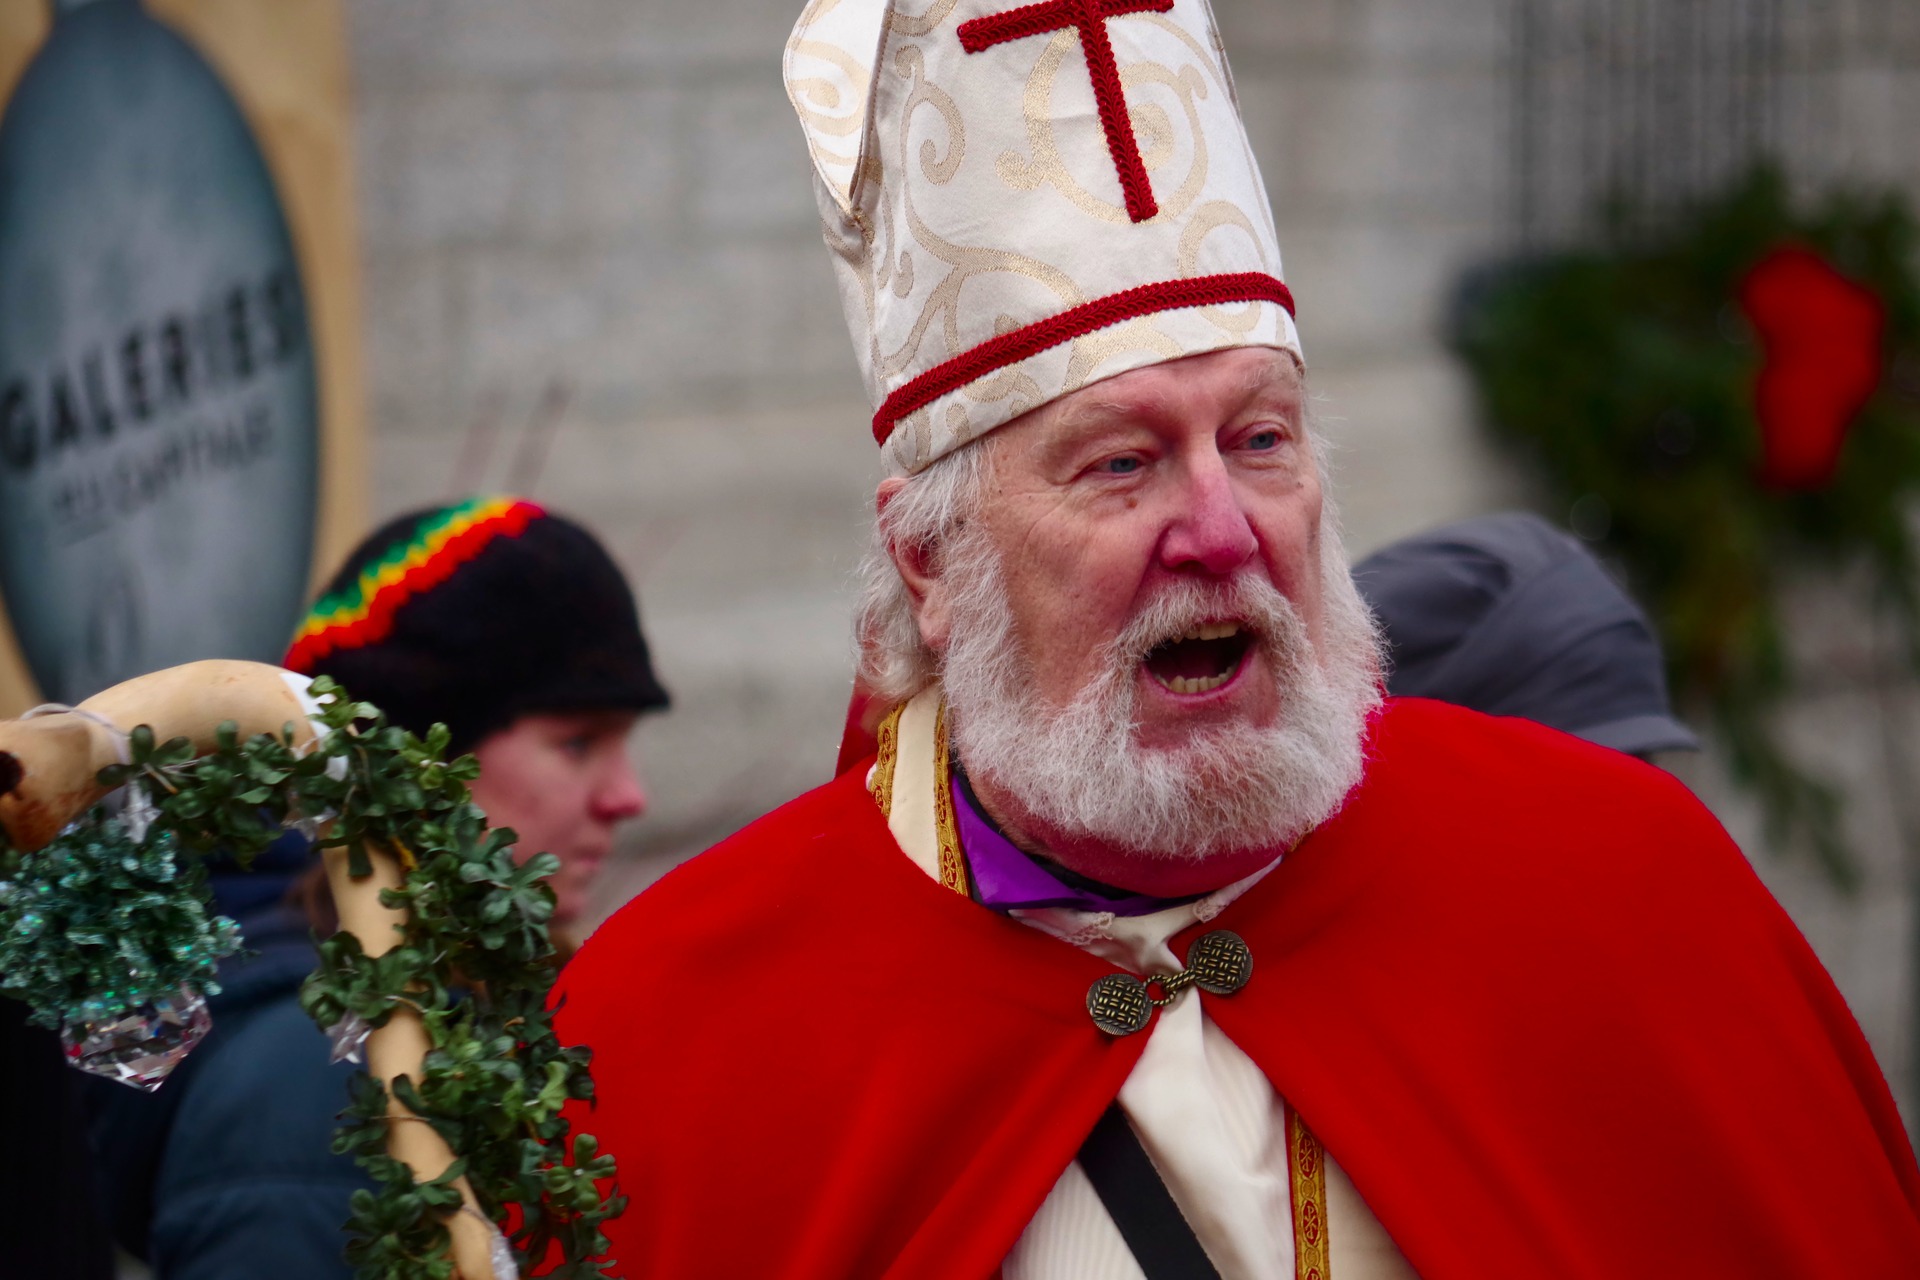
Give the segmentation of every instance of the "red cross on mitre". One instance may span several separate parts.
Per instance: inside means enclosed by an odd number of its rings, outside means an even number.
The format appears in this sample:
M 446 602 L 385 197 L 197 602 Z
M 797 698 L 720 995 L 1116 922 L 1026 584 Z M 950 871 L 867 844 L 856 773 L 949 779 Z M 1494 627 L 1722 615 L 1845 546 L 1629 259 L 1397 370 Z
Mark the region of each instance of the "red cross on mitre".
M 1113 17 L 1148 12 L 1169 12 L 1175 0 L 1044 0 L 1033 4 L 967 21 L 958 27 L 958 36 L 967 53 L 976 53 L 1009 41 L 1071 28 L 1078 30 L 1108 148 L 1114 160 L 1129 217 L 1137 223 L 1154 217 L 1158 209 L 1128 113 L 1116 58 L 1105 25 Z

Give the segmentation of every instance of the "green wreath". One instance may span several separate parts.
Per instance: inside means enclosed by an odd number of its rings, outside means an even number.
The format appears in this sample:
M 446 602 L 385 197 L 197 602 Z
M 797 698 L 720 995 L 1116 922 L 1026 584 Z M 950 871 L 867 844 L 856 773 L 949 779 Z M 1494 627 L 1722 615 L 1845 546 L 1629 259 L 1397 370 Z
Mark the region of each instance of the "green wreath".
M 320 965 L 301 990 L 302 1005 L 318 1024 L 350 1042 L 407 1006 L 419 1010 L 431 1045 L 420 1078 L 387 1081 L 399 1103 L 441 1135 L 459 1158 L 440 1176 L 424 1183 L 388 1152 L 389 1090 L 363 1073 L 357 1078 L 334 1145 L 366 1167 L 381 1189 L 355 1193 L 346 1256 L 363 1280 L 445 1280 L 455 1274 L 446 1222 L 463 1207 L 456 1180 L 464 1177 L 485 1214 L 504 1231 L 519 1270 L 564 1256 L 555 1277 L 599 1276 L 605 1267 L 588 1260 L 609 1248 L 600 1226 L 625 1205 L 596 1186 L 616 1172 L 589 1135 L 570 1136 L 562 1105 L 593 1096 L 586 1049 L 560 1046 L 546 1006 L 557 964 L 548 926 L 555 899 L 544 879 L 559 867 L 549 853 L 515 861 L 510 831 L 489 830 L 466 786 L 478 773 L 471 756 L 446 763 L 447 730 L 437 725 L 424 741 L 387 723 L 375 706 L 352 702 L 323 677 L 311 685 L 321 737 L 300 747 L 295 727 L 241 741 L 232 723 L 221 726 L 216 750 L 198 756 L 185 738 L 159 743 L 144 725 L 129 734 L 127 763 L 104 769 L 98 781 L 151 799 L 135 824 L 94 814 L 33 855 L 0 847 L 0 991 L 35 1008 L 38 1022 L 111 1018 L 180 986 L 211 991 L 212 962 L 234 946 L 231 922 L 210 915 L 201 859 L 217 853 L 247 864 L 289 826 L 305 827 L 324 848 L 345 848 L 355 877 L 372 872 L 371 849 L 396 850 L 407 869 L 401 886 L 380 893 L 382 906 L 408 909 L 410 922 L 399 945 L 374 957 L 344 930 L 320 944 Z M 195 860 L 176 869 L 175 851 Z
M 1842 887 L 1857 883 L 1858 868 L 1841 830 L 1841 790 L 1796 759 L 1781 743 L 1776 713 L 1798 683 L 1786 642 L 1781 591 L 1787 568 L 1865 569 L 1879 615 L 1892 620 L 1911 670 L 1920 671 L 1920 561 L 1912 515 L 1920 487 L 1920 297 L 1914 220 L 1900 197 L 1838 194 L 1810 212 L 1798 211 L 1780 174 L 1763 168 L 1715 200 L 1655 229 L 1622 217 L 1602 248 L 1571 252 L 1493 273 L 1466 290 L 1457 336 L 1494 435 L 1518 456 L 1578 530 L 1618 557 L 1665 639 L 1672 685 L 1683 704 L 1705 709 L 1728 750 L 1735 778 L 1758 794 L 1774 845 L 1811 850 Z M 1756 389 L 1769 355 L 1741 299 L 1758 266 L 1785 247 L 1823 265 L 1841 285 L 1876 298 L 1883 315 L 1875 378 L 1842 427 L 1844 446 L 1828 464 L 1784 484 L 1760 427 Z

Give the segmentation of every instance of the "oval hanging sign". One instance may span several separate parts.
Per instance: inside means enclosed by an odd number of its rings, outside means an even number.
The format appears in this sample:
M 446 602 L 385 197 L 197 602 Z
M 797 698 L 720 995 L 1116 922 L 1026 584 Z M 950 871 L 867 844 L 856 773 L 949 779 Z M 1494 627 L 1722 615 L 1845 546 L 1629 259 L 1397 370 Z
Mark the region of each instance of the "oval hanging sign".
M 207 656 L 276 660 L 301 609 L 311 564 L 319 483 L 319 402 L 308 306 L 285 214 L 260 148 L 232 96 L 196 51 L 132 0 L 68 0 L 0 116 L 0 597 L 31 676 L 47 698 L 73 703 L 130 675 Z

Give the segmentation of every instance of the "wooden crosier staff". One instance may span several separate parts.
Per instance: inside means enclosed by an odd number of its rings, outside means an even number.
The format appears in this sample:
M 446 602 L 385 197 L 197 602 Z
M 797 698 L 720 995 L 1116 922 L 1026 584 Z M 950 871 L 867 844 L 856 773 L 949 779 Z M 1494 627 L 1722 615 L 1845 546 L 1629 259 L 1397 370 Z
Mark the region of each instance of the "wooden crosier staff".
M 219 726 L 232 721 L 242 739 L 263 733 L 276 734 L 292 723 L 296 748 L 314 742 L 315 731 L 296 686 L 305 680 L 267 664 L 213 659 L 167 669 L 119 684 L 66 711 L 0 722 L 0 829 L 16 850 L 35 853 L 110 791 L 96 780 L 100 769 L 123 762 L 126 736 L 138 725 L 149 725 L 157 742 L 185 736 L 198 756 L 216 750 Z M 405 876 L 397 855 L 376 847 L 368 850 L 373 873 L 358 879 L 349 874 L 347 849 L 328 849 L 323 857 L 342 928 L 355 936 L 368 956 L 382 955 L 403 940 L 409 913 L 380 904 L 380 890 L 400 887 Z M 419 1081 L 430 1044 L 419 1011 L 403 1004 L 366 1041 L 368 1074 L 386 1083 L 403 1074 Z M 428 1182 L 444 1173 L 456 1157 L 440 1134 L 388 1092 L 388 1152 L 408 1166 L 417 1182 Z M 454 1181 L 467 1210 L 448 1219 L 454 1263 L 462 1280 L 494 1280 L 492 1229 L 464 1176 Z

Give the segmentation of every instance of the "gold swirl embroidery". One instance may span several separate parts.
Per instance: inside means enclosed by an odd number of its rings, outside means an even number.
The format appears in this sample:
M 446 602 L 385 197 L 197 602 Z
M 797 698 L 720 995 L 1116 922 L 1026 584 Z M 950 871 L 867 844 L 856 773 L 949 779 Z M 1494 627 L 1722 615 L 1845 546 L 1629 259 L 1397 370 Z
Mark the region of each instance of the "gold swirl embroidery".
M 838 46 L 816 41 L 798 41 L 793 46 L 793 54 L 813 57 L 832 64 L 846 75 L 843 95 L 843 85 L 824 77 L 804 77 L 791 81 L 791 87 L 806 101 L 801 104 L 804 124 L 816 131 L 840 138 L 857 133 L 864 123 L 863 115 L 870 78 L 870 70 Z M 843 114 L 834 114 L 842 104 L 843 96 L 852 99 L 853 110 Z M 836 157 L 839 163 L 854 164 L 855 156 Z
M 1217 85 L 1228 90 L 1231 99 L 1231 87 L 1224 60 L 1224 45 L 1219 46 L 1222 60 L 1216 62 L 1208 49 L 1187 30 L 1167 15 L 1149 11 L 1137 15 L 1140 21 L 1154 25 L 1185 44 L 1191 53 L 1212 76 Z
M 934 807 L 941 883 L 962 896 L 969 896 L 967 866 L 958 835 L 952 792 L 946 706 L 943 699 L 936 713 L 934 749 L 935 785 Z
M 1051 37 L 1029 76 L 1022 101 L 1031 157 L 1007 150 L 996 159 L 996 171 L 1003 182 L 1017 190 L 1031 190 L 1050 183 L 1079 210 L 1102 221 L 1122 225 L 1132 221 L 1123 204 L 1099 198 L 1080 185 L 1067 170 L 1056 139 L 1052 102 L 1059 70 L 1070 53 L 1079 47 L 1076 30 L 1064 30 Z M 1138 62 L 1121 69 L 1122 86 L 1128 91 L 1129 112 L 1137 137 L 1143 137 L 1142 161 L 1150 173 L 1170 163 L 1177 148 L 1171 117 L 1159 103 L 1135 100 L 1141 88 L 1157 84 L 1170 90 L 1183 109 L 1193 146 L 1192 162 L 1177 189 L 1169 195 L 1154 187 L 1160 211 L 1149 224 L 1174 219 L 1183 214 L 1203 189 L 1209 169 L 1208 147 L 1197 104 L 1209 91 L 1203 71 L 1190 66 L 1177 71 L 1157 62 Z M 1135 15 L 1178 33 L 1209 70 L 1213 69 L 1201 46 L 1159 14 Z
M 1115 356 L 1145 349 L 1165 360 L 1177 359 L 1188 352 L 1182 345 L 1156 327 L 1151 316 L 1143 316 L 1081 337 L 1072 344 L 1072 353 L 1063 385 L 1063 393 L 1079 389 L 1091 380 L 1095 371 Z
M 1139 147 L 1143 166 L 1150 171 L 1161 169 L 1172 159 L 1176 140 L 1171 120 L 1164 108 L 1156 103 L 1144 102 L 1133 109 L 1132 114 L 1137 143 Z
M 1225 49 L 1212 13 L 1209 8 L 1209 45 L 1204 46 L 1192 34 L 1165 15 L 1150 12 L 1139 15 L 1142 21 L 1149 22 L 1184 43 L 1200 63 L 1211 73 L 1214 83 L 1224 91 L 1236 117 L 1241 115 L 1237 90 Z M 1248 174 L 1257 174 L 1259 167 L 1250 139 L 1242 127 L 1236 131 Z M 1270 209 L 1267 213 L 1267 222 L 1272 222 Z M 1263 205 L 1265 193 L 1263 189 L 1261 194 Z
M 1331 1280 L 1327 1213 L 1325 1160 L 1324 1149 L 1293 1108 L 1287 1108 L 1289 1168 L 1295 1251 L 1295 1280 Z
M 1038 406 L 1047 398 L 1036 380 L 1018 365 L 997 372 L 964 389 L 968 398 L 977 404 L 989 404 L 1007 400 L 1013 401 L 1009 416 L 1016 417 Z M 969 421 L 964 433 L 956 433 L 957 443 L 968 443 L 980 433 Z M 954 426 L 950 418 L 949 427 Z
M 931 406 L 923 406 L 901 421 L 896 427 L 890 441 L 896 460 L 901 467 L 910 472 L 923 466 L 931 459 Z
M 965 285 L 978 275 L 1010 272 L 1031 279 L 1052 291 L 1062 306 L 1073 306 L 1085 300 L 1076 284 L 1064 271 L 1038 260 L 1009 251 L 954 245 L 936 234 L 920 217 L 913 201 L 913 183 L 899 183 L 900 209 L 912 240 L 927 254 L 950 268 L 928 293 L 915 322 L 896 350 L 873 364 L 879 378 L 893 380 L 916 362 L 929 329 L 938 320 L 947 353 L 956 353 L 969 344 L 960 340 L 959 297 Z M 920 159 L 938 161 L 936 172 L 944 172 L 948 164 L 956 165 L 965 145 L 964 126 L 955 113 L 951 97 L 926 81 L 924 53 L 909 45 L 895 55 L 892 70 L 897 77 L 912 82 L 902 108 L 899 163 L 907 169 L 913 141 L 905 123 L 921 105 L 933 105 L 949 127 L 950 150 L 944 161 L 927 150 L 932 140 L 924 141 Z M 928 424 L 925 414 L 914 414 L 900 426 L 912 430 L 912 439 L 895 450 L 896 457 L 913 470 L 926 460 Z M 886 235 L 892 243 L 892 208 L 888 208 Z
M 937 0 L 924 14 L 916 16 L 893 11 L 888 18 L 890 28 L 894 33 L 909 37 L 921 37 L 932 33 L 953 11 L 958 0 Z
M 923 140 L 919 153 L 922 170 L 934 185 L 944 185 L 952 180 L 964 159 L 966 148 L 966 132 L 964 119 L 952 96 L 926 77 L 925 52 L 917 46 L 909 45 L 900 48 L 895 55 L 896 72 L 902 78 L 912 80 L 912 88 L 901 110 L 900 123 L 904 147 L 917 109 L 928 104 L 936 109 L 947 130 L 947 154 L 943 159 L 933 138 Z
M 891 711 L 882 721 L 877 730 L 878 753 L 869 782 L 869 789 L 884 818 L 891 817 L 891 798 L 898 754 L 898 727 L 905 703 Z
M 1137 84 L 1159 84 L 1170 90 L 1183 108 L 1194 152 L 1187 174 L 1173 195 L 1162 197 L 1164 215 L 1172 220 L 1187 211 L 1204 188 L 1210 171 L 1210 154 L 1198 103 L 1209 95 L 1203 75 L 1190 65 L 1175 72 L 1160 63 L 1136 64 L 1122 80 L 1130 88 Z M 1150 171 L 1166 166 L 1175 154 L 1176 134 L 1167 111 L 1149 100 L 1135 111 L 1136 129 L 1154 138 L 1146 161 Z
M 1183 277 L 1190 278 L 1200 275 L 1199 258 L 1203 243 L 1212 232 L 1224 227 L 1235 227 L 1243 231 L 1257 254 L 1262 265 L 1271 271 L 1274 265 L 1268 260 L 1265 239 L 1256 231 L 1253 221 L 1238 205 L 1226 200 L 1215 200 L 1199 206 L 1182 232 L 1178 248 L 1179 269 Z M 1231 313 L 1225 306 L 1210 306 L 1197 309 L 1204 317 L 1230 334 L 1245 335 L 1253 329 L 1261 317 L 1262 303 L 1250 302 Z
M 840 12 L 841 0 L 812 0 L 799 22 L 783 53 L 783 74 L 788 96 L 800 120 L 816 171 L 846 215 L 853 217 L 853 195 L 865 133 L 872 80 L 871 53 L 846 48 L 847 39 L 859 43 L 859 15 Z M 880 27 L 876 21 L 871 30 L 877 37 Z M 850 17 L 856 26 L 846 26 Z

